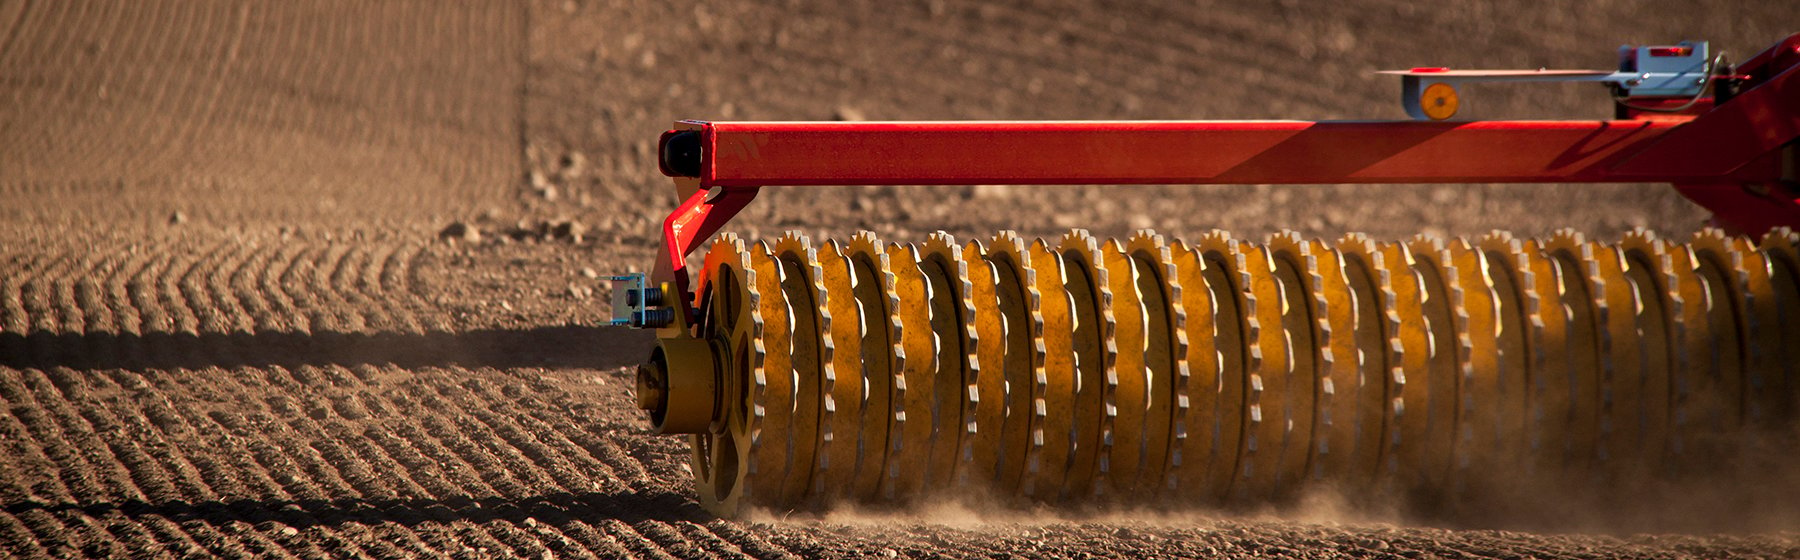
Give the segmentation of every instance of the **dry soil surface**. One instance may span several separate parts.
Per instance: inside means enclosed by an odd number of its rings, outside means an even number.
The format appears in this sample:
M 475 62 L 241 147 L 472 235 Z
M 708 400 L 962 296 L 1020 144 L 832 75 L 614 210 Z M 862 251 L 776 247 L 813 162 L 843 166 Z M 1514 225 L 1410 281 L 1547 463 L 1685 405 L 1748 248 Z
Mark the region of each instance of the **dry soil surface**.
M 969 511 L 718 520 L 692 500 L 683 440 L 652 436 L 633 408 L 627 366 L 646 354 L 647 336 L 602 326 L 603 274 L 649 266 L 656 223 L 674 199 L 652 162 L 654 136 L 673 119 L 1258 118 L 1400 118 L 1394 86 L 1370 71 L 1407 66 L 1608 67 L 1616 44 L 1709 38 L 1743 59 L 1800 22 L 1788 1 L 1648 3 L 1621 0 L 1269 2 L 1156 1 L 1119 6 L 1071 2 L 703 2 L 687 1 L 388 2 L 66 1 L 0 0 L 0 463 L 0 556 L 487 557 L 1130 557 L 1134 556 L 1583 557 L 1800 557 L 1800 533 L 1725 519 L 1698 534 L 1594 533 L 1608 522 L 1520 531 L 1426 528 L 1376 516 L 1050 515 Z M 797 228 L 818 238 L 869 228 L 890 239 L 915 240 L 938 228 L 966 238 L 1006 228 L 1043 236 L 1077 225 L 1111 236 L 1144 226 L 1187 238 L 1218 227 L 1253 237 L 1288 228 L 1310 235 L 1475 235 L 1497 227 L 1537 236 L 1567 225 L 1604 238 L 1639 225 L 1679 238 L 1699 227 L 1705 214 L 1660 185 L 1418 186 L 773 189 L 731 227 L 750 236 Z M 1469 94 L 1469 117 L 1603 117 L 1609 110 L 1602 90 L 1575 87 L 1495 88 Z

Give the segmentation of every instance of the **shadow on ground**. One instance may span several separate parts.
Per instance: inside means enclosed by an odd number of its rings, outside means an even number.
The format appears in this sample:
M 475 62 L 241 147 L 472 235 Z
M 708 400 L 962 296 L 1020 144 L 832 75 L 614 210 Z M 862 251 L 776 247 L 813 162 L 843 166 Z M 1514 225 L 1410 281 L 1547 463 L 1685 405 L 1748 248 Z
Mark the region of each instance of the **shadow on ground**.
M 378 333 L 301 332 L 113 333 L 0 333 L 0 367 L 46 369 L 63 367 L 82 370 L 162 368 L 201 369 L 205 368 L 391 365 L 404 368 L 457 366 L 504 368 L 547 367 L 610 369 L 631 365 L 648 354 L 655 337 L 650 331 L 613 327 L 553 326 L 516 330 L 477 330 L 464 332 Z

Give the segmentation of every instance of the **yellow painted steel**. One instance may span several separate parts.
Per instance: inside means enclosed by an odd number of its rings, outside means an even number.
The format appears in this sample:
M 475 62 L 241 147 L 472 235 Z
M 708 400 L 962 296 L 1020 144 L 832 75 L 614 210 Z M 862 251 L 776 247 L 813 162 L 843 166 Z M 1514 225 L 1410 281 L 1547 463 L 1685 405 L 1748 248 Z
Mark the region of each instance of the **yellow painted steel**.
M 1030 438 L 1027 450 L 1026 471 L 1019 494 L 1029 500 L 1050 501 L 1059 497 L 1074 454 L 1076 417 L 1083 411 L 1077 409 L 1078 371 L 1076 367 L 1073 302 L 1070 293 L 1064 288 L 1065 272 L 1063 259 L 1055 249 L 1040 239 L 1032 242 L 1025 254 L 1034 273 L 1034 284 L 1028 287 L 1038 305 L 1033 310 L 1040 330 L 1035 342 Z
M 1044 324 L 1039 307 L 1040 296 L 1036 286 L 1036 273 L 1027 260 L 1025 242 L 1012 232 L 1000 232 L 991 241 L 985 259 L 994 276 L 994 313 L 984 313 L 978 303 L 978 322 L 989 322 L 997 325 L 983 328 L 983 333 L 998 329 L 1003 333 L 1003 355 L 983 362 L 995 363 L 1001 367 L 1000 383 L 1005 413 L 995 465 L 994 492 L 1004 495 L 1017 491 L 1025 474 L 1034 420 L 1034 390 L 1036 374 L 1043 359 L 1041 335 Z
M 865 457 L 879 464 L 885 444 L 885 422 L 880 423 L 881 430 L 865 429 L 864 416 L 867 397 L 864 379 L 862 351 L 862 312 L 854 292 L 852 266 L 836 241 L 828 241 L 816 253 L 821 272 L 821 283 L 825 291 L 825 311 L 829 321 L 832 350 L 823 379 L 825 399 L 821 404 L 821 447 L 814 477 L 814 495 L 822 501 L 859 497 L 854 491 Z
M 1639 431 L 1639 455 L 1651 458 L 1663 457 L 1672 452 L 1673 404 L 1673 381 L 1683 343 L 1676 335 L 1676 295 L 1670 283 L 1674 278 L 1665 244 L 1648 231 L 1638 230 L 1626 234 L 1617 245 L 1625 268 L 1625 277 L 1635 293 L 1635 321 L 1642 369 L 1636 385 Z
M 843 249 L 849 271 L 852 294 L 860 311 L 860 338 L 859 349 L 863 388 L 863 401 L 860 430 L 863 434 L 862 455 L 851 485 L 852 495 L 864 500 L 882 498 L 881 491 L 894 462 L 906 457 L 889 457 L 892 441 L 899 437 L 893 427 L 893 389 L 896 373 L 892 351 L 895 337 L 892 327 L 891 314 L 894 304 L 887 255 L 880 241 L 872 233 L 864 232 L 853 237 Z
M 1348 290 L 1346 300 L 1354 309 L 1353 341 L 1356 348 L 1357 390 L 1355 399 L 1354 446 L 1344 484 L 1354 487 L 1370 485 L 1386 472 L 1391 436 L 1393 402 L 1396 396 L 1391 380 L 1399 364 L 1390 342 L 1391 334 L 1398 330 L 1397 318 L 1386 311 L 1393 297 L 1388 276 L 1377 266 L 1377 256 L 1373 242 L 1361 235 L 1347 235 L 1336 243 L 1334 252 L 1338 254 L 1343 277 Z
M 1477 398 L 1496 409 L 1496 440 L 1490 467 L 1500 471 L 1522 469 L 1529 464 L 1534 442 L 1533 438 L 1530 400 L 1533 374 L 1536 330 L 1531 323 L 1530 307 L 1536 294 L 1530 283 L 1523 242 L 1496 231 L 1477 240 L 1473 248 L 1485 259 L 1483 275 L 1492 287 L 1491 297 L 1494 303 L 1494 343 L 1492 347 L 1496 371 L 1490 385 L 1477 380 L 1481 385 L 1494 387 L 1491 392 Z
M 796 231 L 755 245 L 725 235 L 707 252 L 701 314 L 691 331 L 659 341 L 670 387 L 647 387 L 643 400 L 676 409 L 693 437 L 692 463 L 701 505 L 728 516 L 754 506 L 779 511 L 828 508 L 839 502 L 902 504 L 922 498 L 991 499 L 1010 504 L 1146 503 L 1238 507 L 1285 503 L 1315 484 L 1356 495 L 1402 492 L 1454 509 L 1468 496 L 1508 492 L 1536 476 L 1611 493 L 1632 492 L 1613 481 L 1625 475 L 1685 476 L 1730 458 L 1743 431 L 1791 429 L 1800 386 L 1800 237 L 1782 230 L 1754 243 L 1712 231 L 1672 244 L 1639 230 L 1612 244 L 1561 231 L 1541 242 L 1495 233 L 1475 240 L 1418 238 L 1382 244 L 1356 234 L 1327 242 L 1283 232 L 1257 244 L 1212 231 L 1191 244 L 1141 231 L 1122 241 L 1098 239 L 1078 229 L 1049 242 L 1006 233 L 964 245 L 939 232 L 918 245 L 886 243 L 867 233 L 817 246 Z M 711 400 L 674 388 L 678 379 L 710 383 Z
M 1424 349 L 1427 381 L 1424 398 L 1416 401 L 1409 412 L 1426 415 L 1426 439 L 1422 442 L 1422 451 L 1427 456 L 1421 477 L 1412 483 L 1439 495 L 1447 495 L 1451 488 L 1459 435 L 1466 427 L 1461 424 L 1463 397 L 1463 368 L 1457 321 L 1457 309 L 1451 295 L 1460 285 L 1448 259 L 1446 244 L 1441 239 L 1419 236 L 1404 243 L 1415 279 L 1424 339 L 1417 344 Z
M 824 371 L 831 357 L 827 353 L 830 328 L 822 281 L 823 272 L 808 239 L 798 232 L 788 232 L 776 240 L 770 249 L 774 260 L 790 326 L 789 368 L 788 372 L 771 372 L 772 376 L 787 378 L 791 399 L 786 438 L 788 459 L 784 482 L 782 486 L 783 504 L 798 504 L 810 497 L 818 452 L 821 447 Z
M 935 362 L 935 375 L 929 387 L 932 434 L 929 466 L 926 479 L 927 493 L 945 493 L 953 489 L 964 463 L 961 456 L 967 448 L 973 412 L 967 390 L 976 380 L 973 332 L 974 315 L 968 269 L 953 238 L 942 232 L 931 234 L 919 250 L 918 267 L 926 288 L 926 305 Z
M 1613 362 L 1602 359 L 1602 336 L 1606 329 L 1605 287 L 1596 269 L 1594 249 L 1579 233 L 1568 230 L 1559 230 L 1542 246 L 1556 273 L 1558 298 L 1545 299 L 1546 304 L 1560 300 L 1560 307 L 1546 307 L 1546 313 L 1560 312 L 1565 322 L 1566 380 L 1552 380 L 1558 386 L 1566 386 L 1568 400 L 1560 413 L 1566 423 L 1565 460 L 1578 469 L 1596 460 L 1595 453 L 1601 446 L 1603 392 L 1613 376 Z
M 1777 331 L 1780 342 L 1768 350 L 1779 369 L 1767 372 L 1776 380 L 1772 383 L 1782 406 L 1772 413 L 1779 425 L 1790 425 L 1800 417 L 1800 235 L 1786 228 L 1778 228 L 1764 235 L 1757 251 L 1765 258 L 1772 296 L 1768 302 L 1758 307 L 1772 309 L 1773 321 L 1759 327 Z

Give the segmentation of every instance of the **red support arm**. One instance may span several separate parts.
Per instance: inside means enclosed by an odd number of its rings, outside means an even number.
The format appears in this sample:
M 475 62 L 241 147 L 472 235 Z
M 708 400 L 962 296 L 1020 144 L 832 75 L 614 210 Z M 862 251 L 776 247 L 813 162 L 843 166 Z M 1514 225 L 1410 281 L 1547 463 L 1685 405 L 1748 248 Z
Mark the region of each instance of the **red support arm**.
M 658 258 L 651 277 L 656 283 L 671 282 L 677 289 L 676 294 L 694 293 L 697 298 L 703 290 L 706 277 L 702 274 L 698 284 L 689 289 L 688 283 L 689 277 L 685 269 L 685 256 L 694 249 L 694 244 L 711 236 L 752 200 L 758 192 L 758 188 L 722 188 L 720 189 L 695 191 L 671 214 L 664 220 L 662 228 L 664 254 Z M 675 300 L 685 305 L 689 303 L 678 296 Z M 678 306 L 678 312 L 686 313 L 688 309 Z

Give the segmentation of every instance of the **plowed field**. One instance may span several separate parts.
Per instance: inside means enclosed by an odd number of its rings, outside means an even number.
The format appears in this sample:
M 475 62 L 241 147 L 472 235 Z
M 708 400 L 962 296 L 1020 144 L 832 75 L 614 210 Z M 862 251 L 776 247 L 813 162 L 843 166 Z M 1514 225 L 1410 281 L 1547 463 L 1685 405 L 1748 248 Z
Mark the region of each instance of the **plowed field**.
M 654 167 L 652 139 L 671 119 L 1250 118 L 1400 118 L 1393 85 L 1369 71 L 1418 65 L 1608 67 L 1616 44 L 1710 38 L 1742 60 L 1793 29 L 1794 7 L 1785 0 L 1648 5 L 1636 2 L 1151 2 L 1119 7 L 1073 2 L 805 2 L 720 4 L 684 1 L 388 2 L 0 1 L 0 556 L 15 557 L 1020 557 L 1800 557 L 1795 522 L 1721 509 L 1642 526 L 1599 518 L 1560 527 L 1519 520 L 1490 527 L 1434 528 L 1391 515 L 1311 511 L 1253 515 L 938 511 L 716 520 L 692 501 L 684 440 L 652 436 L 635 410 L 630 369 L 650 345 L 646 334 L 603 327 L 604 274 L 650 265 L 655 225 L 674 198 Z M 1142 226 L 1185 237 L 1222 227 L 1250 237 L 1286 228 L 1310 235 L 1474 235 L 1496 227 L 1536 236 L 1567 225 L 1604 238 L 1638 225 L 1685 237 L 1705 215 L 1660 185 L 1411 187 L 818 188 L 769 191 L 732 228 L 754 237 L 797 227 L 818 238 L 869 228 L 889 239 L 916 240 L 939 228 L 965 238 L 1007 228 L 1038 236 L 1080 225 L 1109 236 Z M 1604 117 L 1610 109 L 1598 89 L 1549 87 L 1484 89 L 1468 108 L 1471 117 Z M 475 234 L 445 238 L 453 223 Z

